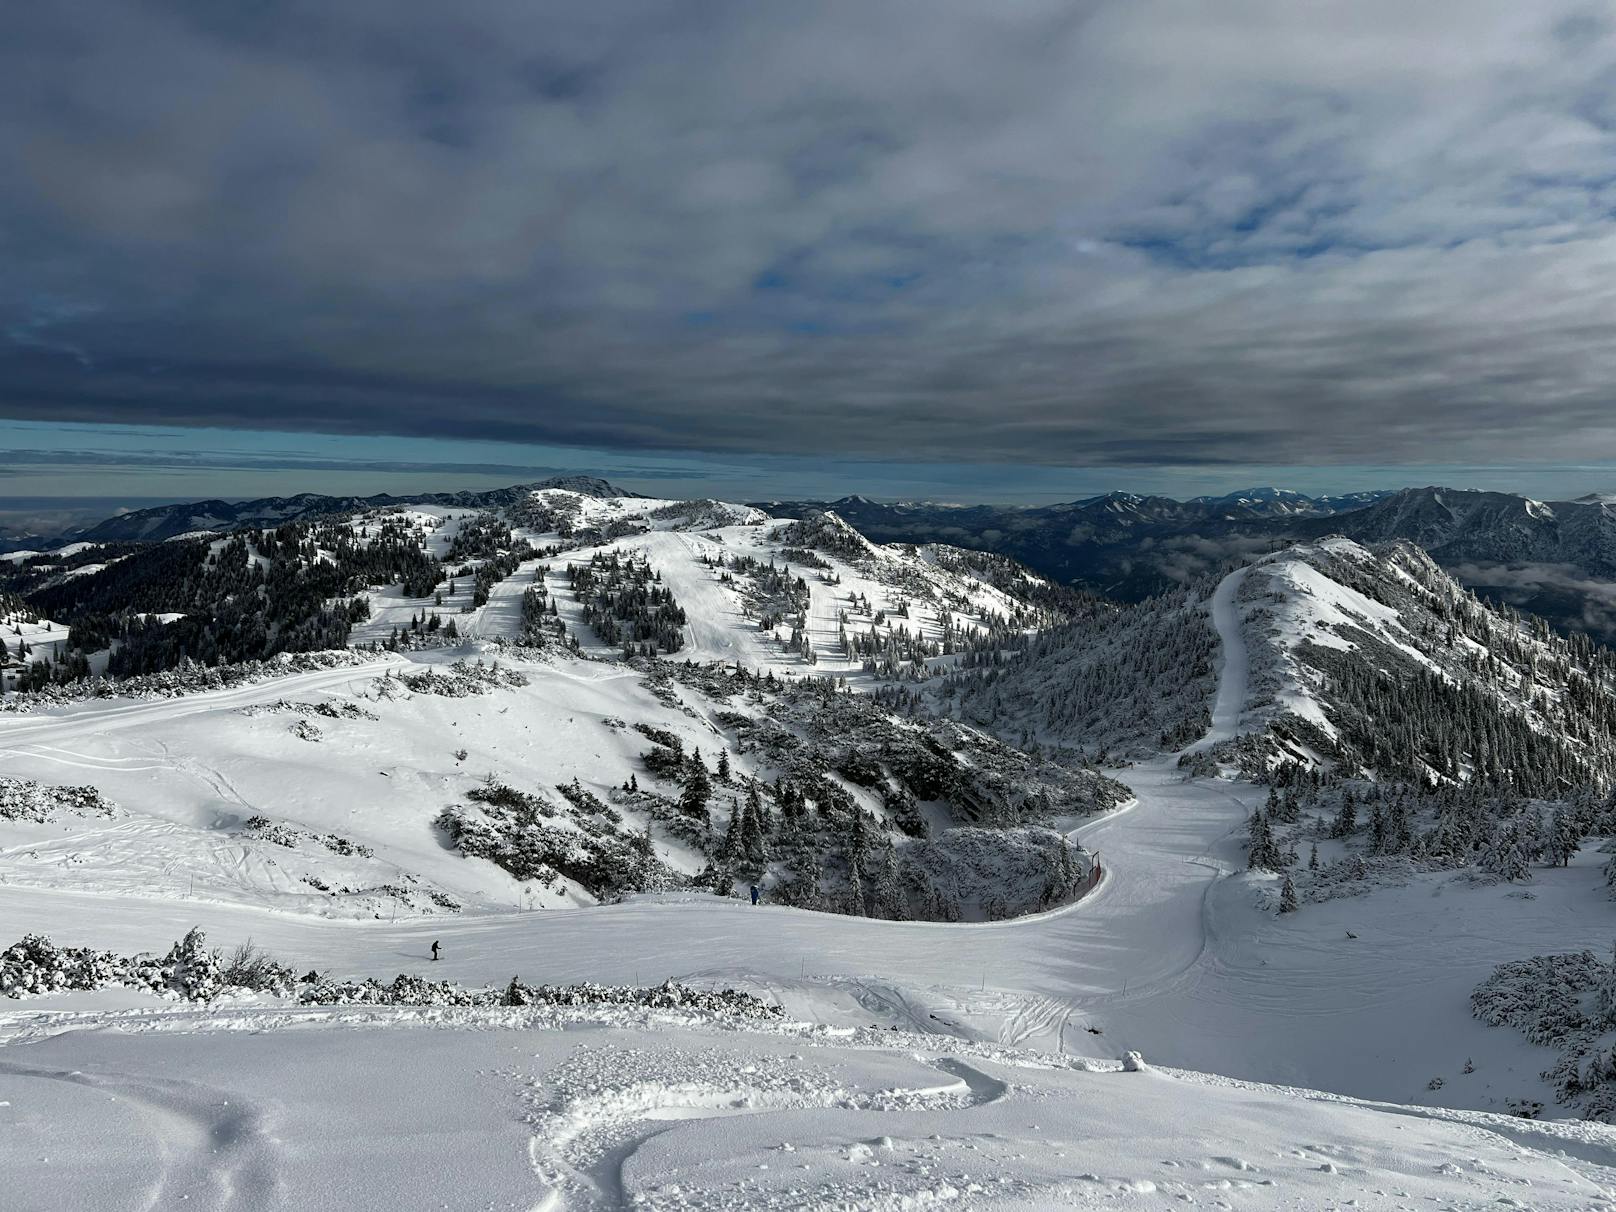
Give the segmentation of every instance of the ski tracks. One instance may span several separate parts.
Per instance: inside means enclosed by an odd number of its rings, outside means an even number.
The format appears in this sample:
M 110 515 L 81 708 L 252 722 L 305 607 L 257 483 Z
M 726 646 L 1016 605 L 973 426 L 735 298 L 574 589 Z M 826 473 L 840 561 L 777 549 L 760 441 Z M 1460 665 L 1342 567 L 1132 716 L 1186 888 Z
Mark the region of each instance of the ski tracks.
M 192 1207 L 218 1209 L 222 1212 L 257 1212 L 282 1206 L 284 1195 L 279 1144 L 268 1131 L 266 1113 L 230 1091 L 180 1079 L 33 1068 L 0 1059 L 0 1075 L 69 1084 L 91 1089 L 133 1108 L 149 1124 L 162 1156 L 162 1170 L 145 1203 L 149 1209 L 168 1209 L 188 1202 Z
M 896 1080 L 872 1086 L 801 1053 L 758 1053 L 739 1066 L 734 1053 L 723 1049 L 688 1050 L 606 1046 L 580 1048 L 570 1060 L 524 1090 L 532 1131 L 528 1161 L 548 1192 L 534 1212 L 595 1212 L 637 1206 L 642 1201 L 625 1171 L 646 1143 L 695 1120 L 799 1112 L 870 1112 L 923 1111 L 959 1113 L 1004 1099 L 1008 1083 L 956 1056 L 891 1055 L 882 1058 Z M 881 1142 L 851 1141 L 848 1156 L 866 1155 Z M 782 1150 L 790 1152 L 788 1121 L 781 1121 Z M 928 1071 L 936 1075 L 936 1081 L 915 1081 Z

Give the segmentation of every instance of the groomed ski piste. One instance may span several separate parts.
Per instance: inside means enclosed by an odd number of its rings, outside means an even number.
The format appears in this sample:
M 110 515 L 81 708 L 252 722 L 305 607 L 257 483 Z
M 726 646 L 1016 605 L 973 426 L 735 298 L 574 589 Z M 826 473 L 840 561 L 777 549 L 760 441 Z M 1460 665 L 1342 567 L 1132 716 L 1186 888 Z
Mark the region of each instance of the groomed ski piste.
M 1502 887 L 1452 891 L 1426 881 L 1280 918 L 1260 910 L 1240 853 L 1243 824 L 1262 789 L 1225 779 L 1186 779 L 1174 755 L 1119 772 L 1136 800 L 1076 831 L 1107 872 L 1101 886 L 1071 907 L 999 924 L 892 923 L 692 896 L 635 898 L 619 905 L 392 920 L 332 920 L 248 903 L 0 884 L 0 920 L 6 940 L 37 930 L 63 944 L 159 953 L 194 925 L 225 948 L 250 939 L 294 967 L 387 979 L 399 971 L 476 986 L 587 981 L 648 987 L 667 981 L 753 992 L 784 1009 L 779 1019 L 617 1006 L 475 1008 L 301 1007 L 251 1000 L 182 1005 L 113 988 L 0 1006 L 0 1165 L 7 1208 L 513 1208 L 517 1209 L 996 1208 L 1616 1208 L 1616 1135 L 1602 1124 L 1511 1118 L 1505 1101 L 1533 1091 L 1550 1053 L 1469 1018 L 1468 990 L 1499 961 L 1549 950 L 1605 949 L 1615 920 L 1587 861 L 1539 875 L 1530 914 Z M 133 754 L 106 756 L 108 736 L 209 711 L 306 696 L 352 682 L 362 671 L 340 668 L 192 698 L 0 717 L 0 754 L 133 768 Z M 1248 688 L 1236 572 L 1220 584 L 1210 606 L 1223 651 L 1208 746 L 1237 733 Z

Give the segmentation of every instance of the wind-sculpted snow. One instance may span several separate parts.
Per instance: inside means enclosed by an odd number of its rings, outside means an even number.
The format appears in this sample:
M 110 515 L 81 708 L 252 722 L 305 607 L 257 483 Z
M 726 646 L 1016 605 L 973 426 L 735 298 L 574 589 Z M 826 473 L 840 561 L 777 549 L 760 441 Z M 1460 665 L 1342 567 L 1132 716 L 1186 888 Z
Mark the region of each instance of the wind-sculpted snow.
M 1253 1212 L 1342 1207 L 1381 1212 L 1428 1206 L 1466 1212 L 1513 1207 L 1549 1212 L 1609 1208 L 1610 1146 L 1567 1125 L 1527 1124 L 1492 1115 L 1435 1115 L 1156 1068 L 1136 1072 L 1009 1049 L 956 1045 L 904 1033 L 810 1034 L 786 1025 L 706 1022 L 682 1013 L 583 1008 L 583 1017 L 498 1021 L 528 1011 L 378 1010 L 357 1007 L 275 1030 L 260 1015 L 213 1012 L 187 1026 L 105 1018 L 124 1030 L 71 1032 L 5 1051 L 0 1070 L 0 1151 L 10 1192 L 28 1206 L 261 1208 L 320 1205 L 373 1210 L 426 1206 L 711 1212 L 845 1208 L 889 1212 L 947 1206 L 1006 1210 L 1218 1205 Z M 71 1146 L 75 1166 L 53 1164 Z

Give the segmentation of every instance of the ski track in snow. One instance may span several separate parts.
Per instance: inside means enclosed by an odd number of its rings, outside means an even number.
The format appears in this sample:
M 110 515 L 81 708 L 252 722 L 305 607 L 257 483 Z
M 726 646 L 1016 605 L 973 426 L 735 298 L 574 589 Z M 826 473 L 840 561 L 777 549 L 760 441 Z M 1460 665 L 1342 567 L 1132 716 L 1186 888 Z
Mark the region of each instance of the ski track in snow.
M 265 1114 L 234 1091 L 171 1078 L 36 1068 L 0 1060 L 0 1076 L 19 1079 L 25 1098 L 29 1081 L 64 1083 L 89 1089 L 106 1098 L 130 1106 L 145 1123 L 160 1157 L 160 1172 L 142 1203 L 152 1209 L 176 1208 L 194 1199 L 193 1207 L 233 1212 L 255 1212 L 285 1206 L 278 1144 L 266 1129 Z
M 1219 674 L 1210 730 L 1204 737 L 1190 746 L 1187 752 L 1197 752 L 1237 736 L 1240 717 L 1248 695 L 1249 661 L 1242 631 L 1237 598 L 1249 570 L 1241 568 L 1224 577 L 1215 589 L 1210 605 L 1212 621 L 1220 640 L 1221 652 Z

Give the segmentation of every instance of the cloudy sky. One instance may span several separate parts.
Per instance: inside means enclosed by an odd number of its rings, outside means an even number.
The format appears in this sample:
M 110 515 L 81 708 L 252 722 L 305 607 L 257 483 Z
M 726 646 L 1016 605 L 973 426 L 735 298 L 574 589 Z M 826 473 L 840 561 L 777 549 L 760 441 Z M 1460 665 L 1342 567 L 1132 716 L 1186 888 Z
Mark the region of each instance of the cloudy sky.
M 0 421 L 0 498 L 236 496 L 313 487 L 481 484 L 575 468 L 619 473 L 627 481 L 730 486 L 738 496 L 837 494 L 1046 499 L 1113 486 L 1190 493 L 1260 481 L 1345 489 L 1443 479 L 1535 490 L 1616 487 L 1616 8 L 1606 4 L 1245 0 L 795 4 L 358 0 L 80 2 L 14 6 L 0 54 Z

